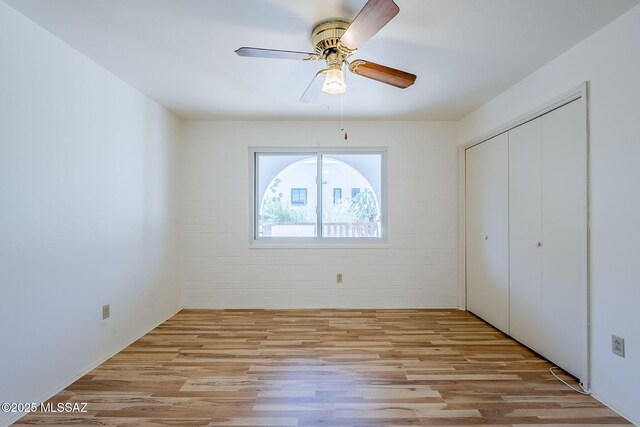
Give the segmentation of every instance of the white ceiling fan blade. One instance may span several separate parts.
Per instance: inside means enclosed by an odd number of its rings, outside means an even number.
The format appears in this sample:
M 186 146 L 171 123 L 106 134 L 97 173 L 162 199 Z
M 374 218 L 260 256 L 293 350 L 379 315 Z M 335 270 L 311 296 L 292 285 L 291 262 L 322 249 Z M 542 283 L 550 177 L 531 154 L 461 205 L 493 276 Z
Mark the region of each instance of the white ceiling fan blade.
M 300 99 L 300 102 L 309 103 L 315 101 L 318 97 L 322 91 L 322 87 L 327 70 L 323 69 L 316 74 L 307 88 Z
M 279 59 L 308 60 L 314 57 L 314 53 L 280 50 L 259 48 L 247 47 L 241 47 L 234 52 L 240 56 Z

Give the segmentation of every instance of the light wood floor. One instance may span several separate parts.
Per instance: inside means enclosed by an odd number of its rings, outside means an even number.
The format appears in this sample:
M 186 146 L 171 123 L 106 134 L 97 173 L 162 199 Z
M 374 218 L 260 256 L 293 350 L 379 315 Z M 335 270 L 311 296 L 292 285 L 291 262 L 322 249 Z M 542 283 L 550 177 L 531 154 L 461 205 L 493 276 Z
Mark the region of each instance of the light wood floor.
M 58 394 L 51 402 L 88 402 L 87 414 L 31 414 L 20 420 L 19 424 L 110 425 L 267 426 L 472 425 L 508 426 L 513 425 L 630 425 L 593 398 L 573 392 L 550 375 L 548 362 L 468 313 L 455 310 L 254 310 L 184 310 Z

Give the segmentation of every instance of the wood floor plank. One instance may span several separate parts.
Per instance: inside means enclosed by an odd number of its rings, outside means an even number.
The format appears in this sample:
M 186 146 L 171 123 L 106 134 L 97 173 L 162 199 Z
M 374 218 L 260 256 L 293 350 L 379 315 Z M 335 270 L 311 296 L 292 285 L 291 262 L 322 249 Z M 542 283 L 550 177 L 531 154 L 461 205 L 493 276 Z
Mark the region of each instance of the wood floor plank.
M 337 310 L 183 310 L 54 397 L 49 402 L 86 402 L 88 413 L 32 413 L 18 421 L 16 425 L 162 426 L 167 425 L 204 426 L 455 426 L 620 426 L 631 424 L 591 397 L 577 394 L 555 379 L 549 372 L 550 363 L 469 313 L 457 310 Z

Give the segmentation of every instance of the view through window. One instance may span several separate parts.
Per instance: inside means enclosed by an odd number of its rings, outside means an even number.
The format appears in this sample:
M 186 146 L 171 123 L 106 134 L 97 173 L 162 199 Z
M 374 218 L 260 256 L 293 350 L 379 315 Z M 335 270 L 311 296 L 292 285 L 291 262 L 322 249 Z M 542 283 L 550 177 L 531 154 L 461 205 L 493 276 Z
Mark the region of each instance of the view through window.
M 383 237 L 382 222 L 383 204 L 382 178 L 383 152 L 327 152 L 289 153 L 268 151 L 255 153 L 254 162 L 256 176 L 255 185 L 255 239 L 288 238 L 365 239 L 379 239 Z

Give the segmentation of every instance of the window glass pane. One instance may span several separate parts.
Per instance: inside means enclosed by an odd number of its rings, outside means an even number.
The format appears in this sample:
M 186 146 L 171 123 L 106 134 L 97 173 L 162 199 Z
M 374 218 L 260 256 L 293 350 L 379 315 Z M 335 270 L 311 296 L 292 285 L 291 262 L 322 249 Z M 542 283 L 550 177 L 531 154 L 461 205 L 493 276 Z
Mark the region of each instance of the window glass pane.
M 323 193 L 322 207 L 323 237 L 332 238 L 381 238 L 382 174 L 382 154 L 327 154 L 322 156 L 322 185 Z M 336 197 L 335 189 L 340 189 L 340 193 L 342 188 L 346 189 L 346 194 L 340 195 L 341 203 L 335 203 Z
M 315 153 L 307 154 L 257 153 L 256 158 L 257 165 L 256 174 L 256 205 L 259 209 L 257 215 L 257 238 L 272 237 L 317 237 L 317 217 L 316 213 L 317 189 L 316 181 L 317 169 L 317 157 Z

